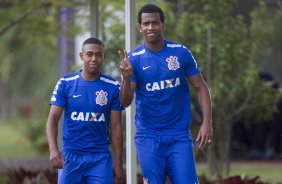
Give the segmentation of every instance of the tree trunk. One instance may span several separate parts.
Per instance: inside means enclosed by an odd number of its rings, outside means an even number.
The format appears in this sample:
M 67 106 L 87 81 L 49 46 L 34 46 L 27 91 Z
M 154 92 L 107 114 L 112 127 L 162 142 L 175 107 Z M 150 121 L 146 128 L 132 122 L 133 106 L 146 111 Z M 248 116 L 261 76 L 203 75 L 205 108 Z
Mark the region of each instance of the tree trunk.
M 218 163 L 218 154 L 216 154 L 218 149 L 217 148 L 217 144 L 211 144 L 208 149 L 207 156 L 207 161 L 209 173 L 209 177 L 215 179 L 217 179 L 214 177 L 217 177 L 219 172 Z M 207 66 L 205 78 L 206 78 L 207 85 L 211 88 L 212 82 L 211 72 L 212 54 L 212 31 L 210 27 L 208 27 L 207 30 L 207 51 L 206 56 L 207 62 Z M 217 143 L 216 138 L 215 136 L 213 142 Z M 215 133 L 214 135 L 216 135 Z
M 218 157 L 216 153 L 217 151 L 216 145 L 215 144 L 211 144 L 208 149 L 207 154 L 207 158 L 208 174 L 208 178 L 213 179 L 211 180 L 217 179 L 219 171 L 218 164 Z M 215 142 L 215 140 L 212 141 Z

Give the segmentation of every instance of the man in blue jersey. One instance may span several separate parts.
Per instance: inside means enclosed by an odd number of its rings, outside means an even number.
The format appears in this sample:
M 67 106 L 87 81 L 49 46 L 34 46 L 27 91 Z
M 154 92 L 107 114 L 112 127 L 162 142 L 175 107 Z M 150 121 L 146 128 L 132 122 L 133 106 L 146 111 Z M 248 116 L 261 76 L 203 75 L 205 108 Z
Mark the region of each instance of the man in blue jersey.
M 202 77 L 196 62 L 190 51 L 185 46 L 164 39 L 163 31 L 165 18 L 163 12 L 158 6 L 151 4 L 147 4 L 141 8 L 138 14 L 138 26 L 139 30 L 143 35 L 144 43 L 129 53 L 125 51 L 119 53 L 121 59 L 120 68 L 123 79 L 122 82 L 120 96 L 121 103 L 125 108 L 131 104 L 135 91 L 136 99 L 136 115 L 135 119 L 136 129 L 135 141 L 139 162 L 142 169 L 144 184 L 165 184 L 167 175 L 173 184 L 198 184 L 193 148 L 193 143 L 191 134 L 189 129 L 190 123 L 190 95 L 187 78 L 196 92 L 201 108 L 203 116 L 203 121 L 196 139 L 199 143 L 200 148 L 206 148 L 212 141 L 213 134 L 212 125 L 211 99 L 208 87 Z
M 115 80 L 99 72 L 105 59 L 104 47 L 102 42 L 95 38 L 89 38 L 84 41 L 80 55 L 83 65 L 82 69 L 78 72 L 65 76 L 59 80 L 53 92 L 50 104 L 51 106 L 46 128 L 50 152 L 50 162 L 53 168 L 58 168 L 58 184 L 109 184 L 118 183 L 122 175 L 122 165 L 123 143 L 121 120 L 121 112 L 124 108 L 120 106 L 119 95 L 119 83 Z M 64 110 L 64 117 L 62 133 L 62 149 L 60 152 L 57 144 L 58 122 Z M 112 158 L 108 148 L 111 140 L 114 152 L 113 156 L 114 164 L 114 170 L 112 164 Z

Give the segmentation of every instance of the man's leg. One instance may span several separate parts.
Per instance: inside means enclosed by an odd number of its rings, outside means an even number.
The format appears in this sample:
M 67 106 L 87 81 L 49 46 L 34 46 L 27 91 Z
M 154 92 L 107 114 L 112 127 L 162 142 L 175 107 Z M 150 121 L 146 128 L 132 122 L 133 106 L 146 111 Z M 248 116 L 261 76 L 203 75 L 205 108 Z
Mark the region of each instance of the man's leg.
M 197 177 L 195 161 L 194 156 L 194 152 L 192 139 L 188 134 L 186 135 L 181 135 L 173 136 L 173 138 L 175 142 L 169 147 L 166 156 L 167 154 L 167 165 L 168 175 L 170 179 L 173 184 L 198 184 L 198 177 Z
M 96 154 L 87 155 L 86 160 L 87 160 L 87 164 L 84 175 L 84 178 L 86 182 L 86 184 L 113 184 L 114 179 L 113 177 L 113 173 L 112 158 L 110 153 L 94 153 Z
M 64 168 L 58 170 L 58 184 L 83 184 L 83 159 L 81 156 L 71 153 L 67 152 L 69 153 L 63 153 L 64 155 Z
M 160 141 L 159 136 L 147 135 L 136 135 L 135 137 L 135 141 L 137 152 L 139 162 L 141 166 L 143 177 L 144 184 L 165 184 L 166 176 L 165 163 L 165 159 L 164 154 L 165 150 L 160 146 Z

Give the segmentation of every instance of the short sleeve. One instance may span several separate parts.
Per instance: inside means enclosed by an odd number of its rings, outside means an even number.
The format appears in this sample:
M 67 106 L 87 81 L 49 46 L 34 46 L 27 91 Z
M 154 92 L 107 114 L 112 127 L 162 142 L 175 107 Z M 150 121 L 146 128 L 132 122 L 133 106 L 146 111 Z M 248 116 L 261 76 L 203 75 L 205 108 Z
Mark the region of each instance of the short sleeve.
M 195 59 L 194 58 L 192 54 L 188 48 L 185 49 L 184 65 L 185 75 L 188 77 L 195 75 L 200 73 L 200 70 Z
M 53 91 L 50 103 L 52 105 L 60 106 L 60 107 L 64 108 L 66 104 L 67 100 L 67 95 L 65 93 L 66 84 L 63 78 L 61 78 L 57 83 Z
M 137 76 L 136 67 L 134 63 L 131 58 L 129 58 L 132 66 L 133 71 L 131 79 L 132 82 L 136 83 L 137 81 Z
M 117 86 L 113 93 L 113 97 L 112 102 L 111 110 L 121 111 L 124 110 L 124 107 L 121 106 L 119 98 L 120 87 L 118 84 L 118 88 Z

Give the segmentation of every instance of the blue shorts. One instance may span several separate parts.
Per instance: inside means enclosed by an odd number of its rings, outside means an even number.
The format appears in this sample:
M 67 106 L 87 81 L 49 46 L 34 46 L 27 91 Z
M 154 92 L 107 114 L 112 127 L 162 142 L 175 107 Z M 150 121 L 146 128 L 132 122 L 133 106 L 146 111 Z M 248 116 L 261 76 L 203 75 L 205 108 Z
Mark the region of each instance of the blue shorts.
M 69 152 L 63 152 L 65 164 L 64 162 L 64 168 L 58 170 L 58 184 L 113 184 L 114 179 L 113 178 L 112 158 L 110 153 L 98 153 L 82 155 Z
M 171 135 L 167 136 L 159 135 L 137 134 L 135 136 L 135 141 L 138 158 L 142 171 L 144 183 L 149 184 L 165 184 L 167 175 L 173 184 L 199 184 L 198 179 L 196 171 L 196 167 L 195 163 L 192 137 L 188 133 L 184 135 Z

